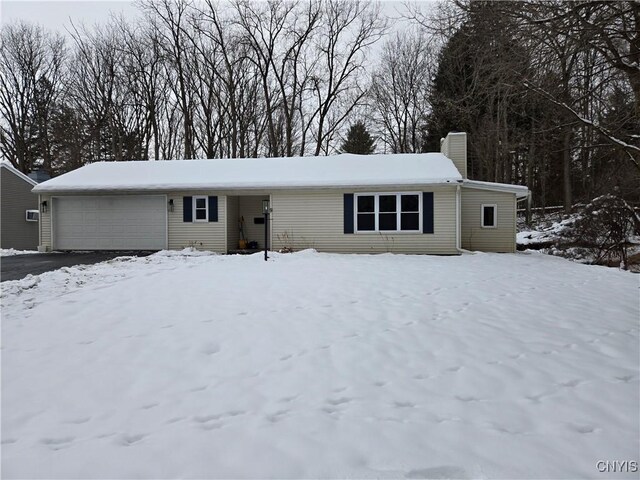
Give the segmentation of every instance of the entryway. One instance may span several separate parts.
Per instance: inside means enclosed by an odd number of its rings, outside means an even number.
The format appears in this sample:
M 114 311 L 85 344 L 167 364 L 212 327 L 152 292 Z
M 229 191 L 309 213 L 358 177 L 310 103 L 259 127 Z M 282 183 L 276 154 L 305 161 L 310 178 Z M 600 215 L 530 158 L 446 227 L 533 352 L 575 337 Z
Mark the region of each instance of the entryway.
M 263 201 L 269 201 L 269 195 L 243 195 L 241 196 L 227 196 L 227 247 L 228 253 L 252 253 L 264 249 L 265 231 L 263 208 Z

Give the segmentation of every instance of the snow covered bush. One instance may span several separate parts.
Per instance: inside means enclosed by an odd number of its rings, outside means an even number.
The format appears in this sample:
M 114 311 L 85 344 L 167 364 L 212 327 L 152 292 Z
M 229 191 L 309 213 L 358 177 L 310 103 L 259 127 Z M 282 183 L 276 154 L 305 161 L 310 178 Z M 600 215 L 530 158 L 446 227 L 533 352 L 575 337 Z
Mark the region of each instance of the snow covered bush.
M 637 238 L 640 234 L 640 218 L 633 208 L 623 199 L 614 195 L 608 194 L 596 198 L 589 203 L 580 207 L 572 222 L 566 224 L 564 229 L 560 233 L 555 252 L 576 259 L 588 260 L 590 263 L 603 264 L 619 263 L 621 268 L 628 269 L 630 264 L 629 249 L 637 242 Z

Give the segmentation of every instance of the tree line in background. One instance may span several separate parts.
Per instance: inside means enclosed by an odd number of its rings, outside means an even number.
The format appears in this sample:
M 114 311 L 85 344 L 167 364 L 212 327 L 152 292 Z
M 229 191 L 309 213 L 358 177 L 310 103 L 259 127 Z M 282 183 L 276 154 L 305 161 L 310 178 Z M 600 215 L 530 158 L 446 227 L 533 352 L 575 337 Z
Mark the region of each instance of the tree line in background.
M 133 22 L 117 16 L 97 27 L 71 26 L 68 38 L 27 22 L 4 25 L 0 34 L 0 153 L 25 173 L 38 166 L 56 176 L 90 162 L 110 160 L 324 155 L 338 151 L 405 153 L 439 150 L 439 140 L 449 131 L 469 132 L 469 176 L 481 180 L 528 184 L 536 206 L 570 205 L 613 191 L 633 202 L 640 201 L 640 2 L 595 1 L 447 2 L 430 6 L 407 4 L 401 9 L 403 29 L 392 29 L 379 4 L 358 0 L 233 1 L 145 0 L 138 4 L 143 16 Z

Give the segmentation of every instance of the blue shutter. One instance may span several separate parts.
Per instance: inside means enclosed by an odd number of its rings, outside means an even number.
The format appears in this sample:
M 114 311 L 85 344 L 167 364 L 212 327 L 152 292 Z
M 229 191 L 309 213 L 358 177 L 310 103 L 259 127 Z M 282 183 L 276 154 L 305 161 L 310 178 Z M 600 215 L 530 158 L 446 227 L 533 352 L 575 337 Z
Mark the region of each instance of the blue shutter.
M 344 234 L 354 234 L 354 194 L 344 194 Z
M 209 217 L 208 221 L 211 222 L 218 222 L 218 197 L 216 196 L 209 196 L 208 199 L 208 212 Z
M 423 192 L 423 233 L 434 233 L 434 201 L 433 192 Z
M 192 197 L 190 196 L 185 196 L 187 197 L 183 197 L 183 222 L 192 222 L 193 220 L 193 214 L 192 209 L 193 205 Z

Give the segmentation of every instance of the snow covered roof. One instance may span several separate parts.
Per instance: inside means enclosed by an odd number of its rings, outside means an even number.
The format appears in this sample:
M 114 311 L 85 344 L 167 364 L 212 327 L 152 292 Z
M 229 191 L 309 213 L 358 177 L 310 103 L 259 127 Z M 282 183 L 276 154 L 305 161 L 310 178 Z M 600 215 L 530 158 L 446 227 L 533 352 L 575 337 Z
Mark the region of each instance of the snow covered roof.
M 508 184 L 465 179 L 463 185 L 470 188 L 485 190 L 506 192 L 515 194 L 517 198 L 526 198 L 529 194 L 529 190 L 527 186 Z
M 262 189 L 410 185 L 458 183 L 463 179 L 452 161 L 441 153 L 418 154 L 355 155 L 345 154 L 321 157 L 308 157 L 155 161 L 102 162 L 90 164 L 63 175 L 39 184 L 32 190 L 36 193 L 118 191 Z
M 9 161 L 5 160 L 1 160 L 0 163 L 0 167 L 3 167 L 10 171 L 17 176 L 23 180 L 33 185 L 37 185 L 37 182 L 26 175 L 14 167 Z

